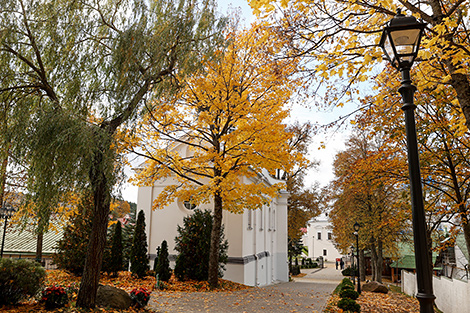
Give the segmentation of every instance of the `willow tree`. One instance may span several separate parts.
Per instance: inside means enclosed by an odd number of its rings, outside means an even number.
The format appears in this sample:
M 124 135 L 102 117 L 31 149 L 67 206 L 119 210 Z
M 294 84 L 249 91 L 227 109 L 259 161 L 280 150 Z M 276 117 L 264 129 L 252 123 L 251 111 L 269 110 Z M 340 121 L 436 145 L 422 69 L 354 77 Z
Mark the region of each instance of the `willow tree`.
M 170 90 L 175 82 L 175 76 L 182 77 L 196 67 L 200 58 L 210 53 L 214 45 L 219 41 L 222 24 L 217 22 L 212 1 L 173 0 L 151 2 L 134 0 L 122 1 L 51 1 L 13 0 L 2 5 L 0 20 L 0 56 L 10 58 L 12 84 L 0 90 L 3 94 L 13 89 L 21 93 L 24 99 L 39 106 L 20 139 L 22 144 L 17 150 L 17 156 L 23 155 L 29 165 L 30 190 L 40 210 L 40 215 L 47 219 L 50 207 L 54 206 L 58 194 L 71 190 L 91 189 L 94 206 L 92 229 L 77 305 L 88 308 L 94 307 L 106 235 L 109 209 L 113 188 L 119 180 L 121 160 L 115 134 L 121 129 L 132 126 L 144 101 L 151 95 L 157 95 L 160 89 Z
M 174 176 L 175 182 L 164 189 L 153 203 L 153 208 L 163 208 L 177 198 L 199 204 L 212 202 L 214 207 L 214 223 L 212 228 L 209 264 L 209 283 L 214 288 L 218 283 L 218 258 L 223 209 L 240 214 L 245 209 L 257 209 L 269 204 L 272 198 L 277 197 L 284 184 L 268 184 L 261 174 L 266 171 L 272 173 L 278 170 L 289 172 L 293 165 L 304 160 L 301 155 L 289 146 L 288 142 L 292 135 L 287 130 L 284 121 L 288 116 L 287 104 L 301 82 L 293 75 L 299 70 L 296 59 L 277 59 L 288 39 L 279 35 L 262 23 L 245 31 L 229 33 L 230 43 L 226 49 L 219 49 L 220 63 L 205 59 L 204 70 L 190 77 L 182 90 L 175 96 L 152 105 L 146 120 L 136 138 L 144 143 L 142 155 L 148 159 L 136 179 L 142 185 L 151 185 L 156 181 Z M 164 114 L 165 119 L 153 118 Z

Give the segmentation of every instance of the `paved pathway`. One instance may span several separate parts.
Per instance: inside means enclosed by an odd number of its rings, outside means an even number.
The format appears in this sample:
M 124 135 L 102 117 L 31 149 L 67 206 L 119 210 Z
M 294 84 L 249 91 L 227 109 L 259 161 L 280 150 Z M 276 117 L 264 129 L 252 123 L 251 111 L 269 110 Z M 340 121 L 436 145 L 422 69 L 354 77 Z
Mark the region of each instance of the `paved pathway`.
M 171 293 L 165 292 L 153 292 L 150 307 L 153 311 L 161 313 L 165 312 L 172 313 L 176 312 L 187 313 L 199 312 L 222 313 L 247 313 L 264 312 L 275 313 L 298 312 L 322 312 L 331 293 L 343 278 L 339 270 L 335 270 L 335 265 L 327 263 L 325 269 L 306 269 L 301 272 L 308 274 L 301 278 L 297 278 L 293 281 L 274 285 L 232 292 L 221 292 L 217 293 L 201 292 L 186 293 L 182 292 Z

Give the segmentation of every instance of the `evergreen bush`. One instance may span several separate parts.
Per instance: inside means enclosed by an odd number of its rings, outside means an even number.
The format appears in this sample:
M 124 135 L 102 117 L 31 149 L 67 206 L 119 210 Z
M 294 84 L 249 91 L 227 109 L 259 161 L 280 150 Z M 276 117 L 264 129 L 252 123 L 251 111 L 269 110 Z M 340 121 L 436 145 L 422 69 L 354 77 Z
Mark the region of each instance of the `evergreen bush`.
M 147 239 L 145 231 L 145 213 L 141 210 L 138 215 L 133 240 L 130 258 L 131 264 L 131 273 L 139 278 L 143 278 L 147 273 L 149 269 L 149 260 L 147 256 L 148 251 L 147 248 Z
M 77 276 L 82 275 L 85 263 L 89 240 L 89 235 L 91 232 L 93 216 L 93 198 L 88 191 L 82 198 L 79 203 L 77 213 L 73 214 L 69 224 L 65 227 L 63 237 L 58 241 L 57 252 L 52 257 L 54 264 L 56 264 L 59 269 L 65 270 Z
M 123 253 L 123 269 L 127 270 L 129 268 L 130 260 L 130 256 L 132 248 L 133 238 L 135 231 L 136 220 L 135 215 L 136 215 L 134 210 L 132 210 L 130 214 L 130 218 L 129 222 L 122 227 L 122 231 Z M 134 203 L 131 203 L 131 208 L 133 207 L 132 204 Z
M 340 291 L 348 289 L 349 290 L 354 290 L 354 285 L 344 284 L 345 285 L 340 285 Z
M 168 281 L 171 277 L 171 272 L 169 259 L 168 246 L 166 240 L 164 240 L 161 245 L 161 248 L 158 254 L 157 265 L 156 264 L 155 274 L 157 274 L 159 278 L 159 280 L 164 281 Z
M 29 296 L 35 296 L 42 287 L 46 276 L 46 273 L 43 267 L 38 263 L 33 261 L 22 259 L 1 258 L 0 261 L 0 305 L 11 304 L 16 304 L 21 300 Z
M 159 245 L 156 249 L 156 258 L 154 260 L 154 264 L 153 271 L 156 272 L 157 264 L 158 266 L 158 261 L 160 253 L 161 248 L 160 247 Z
M 358 277 L 358 270 L 355 268 L 348 267 L 341 272 L 343 276 L 351 276 L 355 275 L 354 276 Z
M 348 298 L 344 298 L 339 301 L 338 300 L 337 307 L 339 308 L 346 312 L 360 312 L 360 305 L 354 300 Z
M 341 285 L 347 285 L 354 286 L 354 285 L 350 279 L 348 278 L 343 278 L 341 282 Z
M 290 274 L 294 276 L 301 274 L 299 273 L 301 273 L 301 269 L 299 265 L 291 265 L 289 266 Z
M 108 273 L 112 273 L 113 276 L 116 277 L 118 276 L 118 271 L 122 271 L 123 261 L 123 254 L 122 231 L 122 227 L 120 222 L 118 221 L 115 226 L 110 249 L 110 259 L 108 260 L 107 271 Z
M 178 235 L 175 239 L 175 249 L 178 253 L 174 271 L 176 277 L 180 280 L 192 279 L 200 281 L 208 279 L 208 272 L 211 230 L 212 232 L 213 219 L 210 211 L 202 211 L 196 208 L 192 215 L 188 216 L 183 219 L 183 226 L 178 225 Z M 219 244 L 219 277 L 222 277 L 228 257 L 227 255 L 228 243 L 224 238 L 223 226 L 222 229 Z
M 340 292 L 339 294 L 341 298 L 348 298 L 354 300 L 355 300 L 359 297 L 359 293 L 356 291 L 352 289 L 347 288 L 343 288 Z

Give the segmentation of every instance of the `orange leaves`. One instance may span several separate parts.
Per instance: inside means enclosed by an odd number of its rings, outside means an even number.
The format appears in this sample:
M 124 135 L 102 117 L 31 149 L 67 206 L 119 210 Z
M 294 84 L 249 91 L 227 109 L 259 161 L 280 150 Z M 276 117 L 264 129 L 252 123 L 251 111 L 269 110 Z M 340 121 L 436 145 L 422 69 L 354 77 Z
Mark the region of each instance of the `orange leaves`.
M 220 279 L 219 288 L 211 291 L 207 282 L 202 282 L 190 281 L 182 282 L 176 281 L 173 276 L 168 283 L 165 283 L 166 289 L 162 291 L 156 291 L 158 295 L 156 299 L 152 296 L 148 306 L 153 305 L 163 296 L 179 298 L 182 296 L 177 292 L 225 292 L 229 293 L 233 291 L 242 290 L 252 288 L 247 286 Z M 75 304 L 80 277 L 76 277 L 59 270 L 47 271 L 46 286 L 62 286 L 66 289 L 72 285 L 74 290 L 72 297 L 71 302 L 63 308 L 54 310 L 53 312 L 81 312 L 79 309 L 75 308 Z M 136 288 L 144 288 L 147 290 L 154 290 L 155 282 L 155 278 L 148 276 L 143 279 L 133 278 L 129 272 L 119 272 L 119 278 L 112 278 L 106 275 L 102 275 L 100 279 L 100 284 L 114 286 L 123 289 L 129 293 Z M 27 312 L 52 312 L 45 310 L 44 305 L 39 303 L 33 299 L 31 299 L 13 307 L 2 307 L 2 312 L 14 313 Z M 92 312 L 126 312 L 130 313 L 143 311 L 132 307 L 125 311 L 106 308 L 95 308 Z M 163 303 L 163 305 L 168 305 L 168 303 Z
M 416 313 L 420 312 L 419 303 L 416 299 L 400 293 L 390 292 L 387 294 L 367 292 L 362 291 L 361 296 L 356 301 L 361 307 L 361 312 L 366 313 Z M 335 306 L 339 300 L 339 296 L 334 295 L 329 299 L 327 307 L 324 312 L 329 313 L 340 313 L 344 311 Z

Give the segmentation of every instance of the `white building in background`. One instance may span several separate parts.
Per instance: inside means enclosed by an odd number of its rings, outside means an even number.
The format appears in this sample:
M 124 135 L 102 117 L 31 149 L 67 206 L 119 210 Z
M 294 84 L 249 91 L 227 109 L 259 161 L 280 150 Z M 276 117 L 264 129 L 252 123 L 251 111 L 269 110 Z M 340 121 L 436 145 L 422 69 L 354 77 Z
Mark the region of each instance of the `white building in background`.
M 270 203 L 259 210 L 246 210 L 241 214 L 235 214 L 224 210 L 223 215 L 224 233 L 229 245 L 228 252 L 228 260 L 225 273 L 223 278 L 251 286 L 259 286 L 268 285 L 277 282 L 285 282 L 289 281 L 287 258 L 287 193 L 280 193 L 278 198 L 272 199 Z M 177 253 L 174 249 L 177 232 L 177 225 L 183 225 L 183 218 L 193 212 L 189 203 L 179 199 L 163 209 L 155 211 L 151 209 L 152 203 L 164 187 L 174 183 L 173 178 L 157 182 L 152 186 L 138 188 L 137 211 L 143 210 L 146 218 L 146 230 L 150 257 L 152 266 L 156 255 L 156 248 L 161 245 L 163 240 L 167 241 L 172 267 Z M 265 173 L 261 173 L 258 178 L 262 180 L 267 184 L 273 184 L 281 182 Z M 212 203 L 198 207 L 203 210 L 212 210 Z M 251 183 L 250 179 L 244 178 L 246 183 Z
M 326 213 L 312 219 L 308 223 L 307 228 L 307 232 L 303 240 L 304 245 L 308 246 L 308 257 L 313 258 L 317 258 L 322 256 L 324 260 L 334 262 L 338 258 L 342 257 L 341 253 L 336 249 L 334 239 L 333 241 L 333 236 L 331 224 Z

